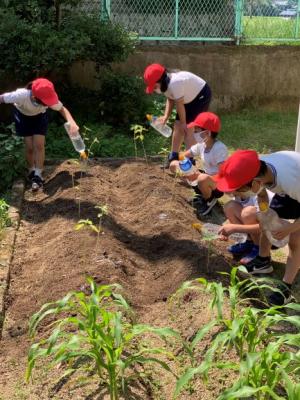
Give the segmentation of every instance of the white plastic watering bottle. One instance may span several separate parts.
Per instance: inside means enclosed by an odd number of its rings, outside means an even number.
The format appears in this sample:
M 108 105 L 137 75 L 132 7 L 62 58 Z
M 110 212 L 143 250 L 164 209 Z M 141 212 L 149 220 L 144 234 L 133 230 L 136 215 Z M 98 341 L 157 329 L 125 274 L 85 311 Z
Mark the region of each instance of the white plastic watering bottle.
M 218 233 L 222 227 L 221 225 L 210 223 L 205 223 L 201 226 L 201 230 L 203 234 L 208 236 L 212 239 L 218 239 L 220 235 Z M 247 234 L 241 233 L 234 233 L 230 235 L 229 234 L 229 238 L 237 243 L 242 243 L 246 241 L 247 239 Z
M 85 152 L 85 145 L 83 140 L 79 132 L 80 131 L 75 132 L 74 134 L 70 134 L 70 123 L 68 122 L 67 121 L 64 125 L 64 127 L 73 145 L 75 150 L 79 153 L 82 158 L 87 158 L 87 156 Z
M 180 156 L 179 167 L 180 171 L 187 179 L 188 183 L 192 186 L 197 186 L 198 182 L 197 179 L 191 180 L 189 178 L 193 179 L 195 174 L 198 174 L 198 171 L 189 158 L 183 157 L 185 158 L 181 158 Z
M 163 124 L 160 122 L 159 122 L 157 117 L 149 114 L 147 114 L 147 118 L 150 123 L 151 126 L 161 134 L 166 137 L 170 137 L 172 134 L 172 128 L 165 124 Z
M 258 212 L 257 217 L 270 243 L 274 245 L 279 248 L 284 246 L 288 243 L 289 239 L 289 235 L 284 238 L 285 239 L 279 240 L 275 239 L 272 235 L 271 231 L 276 231 L 281 229 L 285 226 L 289 224 L 289 222 L 285 220 L 281 219 L 275 211 L 269 207 L 269 204 L 265 202 L 260 202 L 259 207 L 260 211 Z

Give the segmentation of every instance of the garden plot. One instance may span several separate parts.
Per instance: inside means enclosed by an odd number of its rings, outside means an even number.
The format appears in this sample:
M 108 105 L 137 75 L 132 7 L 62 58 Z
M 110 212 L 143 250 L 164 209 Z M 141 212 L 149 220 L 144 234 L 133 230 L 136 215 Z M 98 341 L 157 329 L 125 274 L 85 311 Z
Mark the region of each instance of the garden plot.
M 68 381 L 58 386 L 52 385 L 60 371 L 41 368 L 35 374 L 34 384 L 24 385 L 24 376 L 27 352 L 30 345 L 28 337 L 28 320 L 44 303 L 62 298 L 69 290 L 87 290 L 86 276 L 90 276 L 99 284 L 118 283 L 123 286 L 125 295 L 136 312 L 139 320 L 157 326 L 169 326 L 181 331 L 185 337 L 192 337 L 199 328 L 209 321 L 210 313 L 208 309 L 209 298 L 206 293 L 184 296 L 184 304 L 176 308 L 168 300 L 184 281 L 197 277 L 217 281 L 224 278 L 217 272 L 230 270 L 228 262 L 224 258 L 226 244 L 220 243 L 213 251 L 208 251 L 206 242 L 200 242 L 200 235 L 191 225 L 197 221 L 192 208 L 186 200 L 193 195 L 189 188 L 162 171 L 158 165 L 141 162 L 114 161 L 103 163 L 93 163 L 82 173 L 77 165 L 67 162 L 51 168 L 47 177 L 44 191 L 34 195 L 26 191 L 22 208 L 22 219 L 16 242 L 14 257 L 11 269 L 10 287 L 6 303 L 7 310 L 0 356 L 0 399 L 107 399 L 100 396 L 94 381 L 94 386 L 79 384 L 71 386 Z M 211 383 L 206 387 L 199 379 L 188 395 L 184 392 L 180 399 L 215 399 L 221 388 L 228 386 L 234 378 L 234 373 L 228 373 L 226 380 L 216 375 L 212 375 Z M 174 383 L 167 373 L 161 374 L 158 368 L 154 367 L 158 375 L 156 382 L 157 392 L 139 389 L 132 399 L 171 399 Z M 74 229 L 79 220 L 90 220 L 95 228 L 99 228 L 99 207 L 107 206 L 108 213 L 102 217 L 99 234 L 89 227 L 78 230 Z M 203 341 L 203 349 L 207 343 Z

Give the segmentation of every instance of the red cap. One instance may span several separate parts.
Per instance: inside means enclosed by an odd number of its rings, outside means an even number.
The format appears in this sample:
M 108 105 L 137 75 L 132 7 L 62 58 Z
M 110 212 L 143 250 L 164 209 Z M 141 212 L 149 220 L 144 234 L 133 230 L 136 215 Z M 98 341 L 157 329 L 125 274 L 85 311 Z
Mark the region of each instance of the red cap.
M 256 177 L 259 171 L 260 167 L 260 161 L 257 152 L 250 150 L 237 150 L 223 163 L 218 174 L 214 178 L 217 184 L 217 189 L 224 192 L 231 192 L 236 190 L 240 188 L 252 180 Z
M 199 114 L 198 115 L 195 120 L 187 125 L 188 129 L 196 126 L 201 128 L 206 129 L 212 132 L 219 132 L 221 128 L 221 123 L 219 117 L 215 114 L 211 112 L 203 112 Z
M 58 103 L 59 101 L 57 93 L 55 92 L 54 85 L 48 80 L 44 78 L 38 78 L 33 81 L 32 86 L 32 92 L 33 96 L 42 101 L 45 105 L 50 106 L 52 106 Z
M 146 91 L 146 93 L 151 93 L 154 91 L 154 87 L 157 82 L 158 81 L 159 81 L 166 69 L 165 67 L 160 64 L 152 64 L 148 66 L 147 66 L 144 72 L 144 80 L 147 86 Z

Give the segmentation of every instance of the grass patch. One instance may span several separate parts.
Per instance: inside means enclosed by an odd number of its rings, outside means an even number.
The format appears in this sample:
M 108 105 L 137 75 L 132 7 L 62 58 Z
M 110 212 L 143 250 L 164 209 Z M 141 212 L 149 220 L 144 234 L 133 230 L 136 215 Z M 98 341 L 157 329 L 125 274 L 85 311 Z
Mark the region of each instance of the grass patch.
M 261 153 L 265 153 L 283 150 L 294 150 L 295 145 L 297 122 L 297 112 L 271 112 L 251 110 L 245 110 L 241 112 L 221 115 L 222 125 L 222 129 L 220 139 L 232 150 L 239 148 L 246 148 L 253 149 Z
M 243 32 L 243 43 L 251 42 L 253 45 L 253 39 L 256 43 L 255 39 L 261 39 L 267 38 L 267 43 L 269 44 L 278 45 L 278 41 L 273 39 L 286 39 L 283 43 L 296 45 L 300 45 L 300 38 L 299 31 L 296 36 L 296 19 L 287 19 L 277 16 L 278 17 L 262 16 L 255 16 L 251 17 L 244 16 L 243 19 L 242 34 Z M 291 39 L 296 39 L 299 41 L 291 41 Z M 257 43 L 263 43 L 259 40 L 257 40 Z
M 220 138 L 229 148 L 232 151 L 239 148 L 250 148 L 262 153 L 278 151 L 284 149 L 293 150 L 295 145 L 295 140 L 297 121 L 297 112 L 272 112 L 249 110 L 240 112 L 221 114 L 222 126 Z M 98 139 L 99 143 L 95 143 L 92 148 L 93 156 L 100 157 L 116 157 L 135 156 L 135 151 L 133 137 L 133 133 L 127 128 L 114 128 L 108 125 L 91 122 L 86 124 L 82 119 L 79 123 L 84 133 L 84 125 L 88 128 L 85 141 L 88 148 L 94 137 Z M 46 153 L 48 158 L 65 159 L 63 158 L 77 157 L 77 153 L 73 149 L 72 145 L 62 126 L 52 123 L 47 138 Z M 162 148 L 170 148 L 171 140 L 160 135 L 151 128 L 145 134 L 144 144 L 147 155 L 156 155 L 160 152 Z M 143 147 L 138 144 L 138 156 L 144 157 Z

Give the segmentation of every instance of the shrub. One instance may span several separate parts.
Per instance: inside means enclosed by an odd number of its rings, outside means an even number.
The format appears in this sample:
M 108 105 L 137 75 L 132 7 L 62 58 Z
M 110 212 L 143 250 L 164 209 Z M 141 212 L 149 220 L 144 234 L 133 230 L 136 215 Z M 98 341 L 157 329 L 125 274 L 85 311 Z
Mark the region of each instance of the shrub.
M 82 15 L 73 10 L 64 16 L 57 27 L 57 22 L 51 12 L 44 14 L 39 10 L 39 6 L 34 6 L 36 0 L 27 1 L 28 9 L 20 9 L 14 4 L 10 7 L 0 6 L 0 46 L 1 50 L 0 69 L 5 73 L 11 74 L 21 80 L 29 80 L 39 75 L 46 75 L 54 71 L 62 71 L 67 68 L 76 60 L 90 60 L 105 66 L 111 63 L 125 60 L 134 48 L 134 42 L 129 34 L 121 27 L 105 21 L 100 21 L 98 16 Z M 31 13 L 36 13 L 35 18 Z
M 151 99 L 145 94 L 145 87 L 142 78 L 129 76 L 122 74 L 117 74 L 112 72 L 108 72 L 102 77 L 101 96 L 101 101 L 99 105 L 99 109 L 101 117 L 106 123 L 118 126 L 134 124 L 143 122 L 149 107 Z
M 15 178 L 23 171 L 25 163 L 24 159 L 23 150 L 23 142 L 22 138 L 17 137 L 13 135 L 14 131 L 14 125 L 12 124 L 9 126 L 0 126 L 0 174 L 1 178 L 0 185 L 0 192 L 5 191 L 12 183 Z
M 0 234 L 5 227 L 9 226 L 11 222 L 9 217 L 8 212 L 9 206 L 5 200 L 0 198 Z

